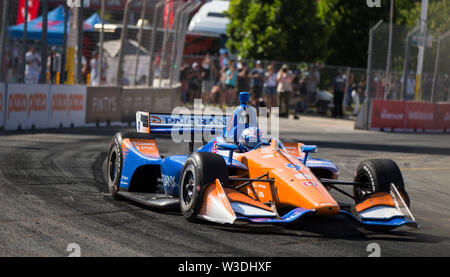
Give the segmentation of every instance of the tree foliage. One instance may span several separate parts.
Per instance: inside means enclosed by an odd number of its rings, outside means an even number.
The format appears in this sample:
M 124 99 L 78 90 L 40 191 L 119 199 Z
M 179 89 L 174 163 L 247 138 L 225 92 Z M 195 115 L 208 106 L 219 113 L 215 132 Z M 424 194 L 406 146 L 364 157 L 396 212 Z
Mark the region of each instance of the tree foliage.
M 227 30 L 229 38 L 227 45 L 230 50 L 237 52 L 244 58 L 248 58 L 267 59 L 285 61 L 312 61 L 324 56 L 324 37 L 326 33 L 324 24 L 319 20 L 317 12 L 317 1 L 309 0 L 232 0 L 227 14 L 231 22 L 228 26 Z
M 427 18 L 427 26 L 430 33 L 435 34 L 442 34 L 450 30 L 450 0 L 441 0 L 437 1 L 430 1 L 428 9 Z M 404 9 L 399 12 L 400 16 L 407 25 L 411 26 L 415 26 L 419 22 L 421 13 L 421 2 L 417 2 L 409 9 Z

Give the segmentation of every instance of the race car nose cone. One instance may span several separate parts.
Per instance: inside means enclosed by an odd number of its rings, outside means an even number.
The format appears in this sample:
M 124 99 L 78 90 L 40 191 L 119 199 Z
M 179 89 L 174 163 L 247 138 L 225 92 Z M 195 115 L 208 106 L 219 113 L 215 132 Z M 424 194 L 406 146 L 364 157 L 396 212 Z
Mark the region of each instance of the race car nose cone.
M 321 204 L 320 207 L 316 208 L 316 213 L 320 215 L 333 215 L 339 213 L 340 209 L 338 204 L 336 203 L 330 203 L 328 204 L 324 203 L 326 204 Z

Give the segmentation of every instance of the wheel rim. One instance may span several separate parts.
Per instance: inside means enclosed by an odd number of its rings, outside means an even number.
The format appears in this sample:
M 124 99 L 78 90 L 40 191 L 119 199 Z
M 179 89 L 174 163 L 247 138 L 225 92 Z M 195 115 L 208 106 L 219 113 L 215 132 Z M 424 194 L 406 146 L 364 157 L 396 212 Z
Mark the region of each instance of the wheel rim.
M 195 196 L 194 197 L 195 191 L 195 177 L 192 171 L 188 169 L 187 168 L 183 181 L 183 191 L 182 195 L 183 199 L 182 199 L 185 205 L 190 205 L 192 202 Z
M 369 177 L 363 174 L 355 181 L 362 183 L 367 183 L 370 185 L 362 186 L 355 186 L 354 195 L 358 201 L 361 201 L 365 196 L 374 192 L 373 186 L 372 185 L 369 180 L 370 180 Z
M 110 177 L 110 181 L 113 182 L 114 182 L 117 174 L 118 167 L 119 167 L 117 164 L 119 160 L 118 158 L 117 160 L 117 155 L 115 151 L 111 154 L 109 165 L 110 172 L 109 173 Z

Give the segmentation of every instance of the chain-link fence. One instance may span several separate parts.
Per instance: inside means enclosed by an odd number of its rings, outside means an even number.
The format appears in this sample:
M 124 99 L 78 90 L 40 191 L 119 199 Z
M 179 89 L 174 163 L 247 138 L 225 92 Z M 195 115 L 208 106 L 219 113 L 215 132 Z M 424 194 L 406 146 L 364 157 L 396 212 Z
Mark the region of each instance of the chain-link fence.
M 321 63 L 312 64 L 263 60 L 248 60 L 240 59 L 229 54 L 226 50 L 222 49 L 221 53 L 215 53 L 215 55 L 197 56 L 185 56 L 181 68 L 181 80 L 184 92 L 183 99 L 185 104 L 191 104 L 195 98 L 202 98 L 204 103 L 228 106 L 237 104 L 239 91 L 250 91 L 255 105 L 280 106 L 282 113 L 291 113 L 318 112 L 324 114 L 330 113 L 334 102 L 333 95 L 333 82 L 338 75 L 344 79 L 342 101 L 352 114 L 358 113 L 360 104 L 363 100 L 366 83 L 366 69 L 341 66 L 326 65 Z M 288 84 L 282 84 L 287 80 Z
M 377 99 L 396 100 L 403 100 L 423 102 L 449 101 L 448 88 L 449 58 L 448 50 L 449 38 L 440 34 L 427 33 L 425 34 L 421 33 L 419 27 L 411 28 L 406 26 L 396 25 L 392 25 L 392 35 L 391 46 L 389 40 L 390 24 L 381 22 L 372 28 L 370 34 L 369 57 L 367 73 L 369 80 L 367 95 L 371 98 Z M 420 60 L 419 53 L 419 47 L 424 47 L 422 62 L 421 66 L 417 66 Z
M 175 86 L 179 81 L 180 66 L 183 55 L 186 31 L 191 14 L 199 5 L 199 1 L 167 0 L 134 0 L 112 1 L 102 0 L 72 1 L 74 6 L 67 6 L 67 0 L 37 0 L 23 1 L 1 0 L 2 37 L 0 51 L 2 66 L 1 81 L 11 83 L 30 83 L 85 84 L 93 86 L 110 86 L 114 85 L 162 87 Z M 19 21 L 19 15 L 26 12 L 30 15 L 28 22 Z

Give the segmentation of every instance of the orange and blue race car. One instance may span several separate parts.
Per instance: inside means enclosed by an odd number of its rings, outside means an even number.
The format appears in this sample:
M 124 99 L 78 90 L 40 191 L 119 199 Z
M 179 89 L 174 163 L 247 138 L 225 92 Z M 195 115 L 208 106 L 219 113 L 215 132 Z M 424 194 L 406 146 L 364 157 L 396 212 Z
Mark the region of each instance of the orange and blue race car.
M 368 229 L 387 230 L 405 225 L 417 228 L 416 222 L 409 208 L 409 199 L 400 170 L 394 161 L 385 159 L 364 160 L 356 169 L 354 181 L 338 181 L 339 172 L 336 165 L 329 161 L 311 157 L 311 153 L 316 152 L 317 146 L 298 143 L 283 143 L 278 138 L 264 138 L 258 127 L 256 110 L 248 104 L 250 93 L 242 92 L 239 97 L 240 103 L 231 117 L 208 115 L 184 114 L 173 115 L 138 112 L 136 122 L 137 133 L 117 133 L 110 144 L 106 171 L 107 184 L 114 199 L 126 199 L 161 210 L 179 209 L 188 221 L 208 221 L 225 224 L 232 224 L 239 220 L 254 223 L 277 224 L 297 222 L 306 215 L 343 215 Z M 195 150 L 193 141 L 189 145 L 189 154 L 161 157 L 155 138 L 161 135 L 187 133 L 192 137 L 206 131 L 218 135 Z M 330 189 L 346 195 L 351 200 L 348 204 L 339 203 L 330 195 Z M 353 186 L 353 194 L 344 191 L 340 186 Z

